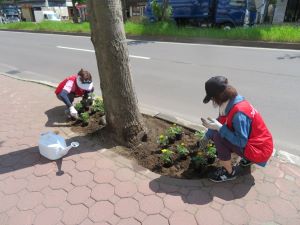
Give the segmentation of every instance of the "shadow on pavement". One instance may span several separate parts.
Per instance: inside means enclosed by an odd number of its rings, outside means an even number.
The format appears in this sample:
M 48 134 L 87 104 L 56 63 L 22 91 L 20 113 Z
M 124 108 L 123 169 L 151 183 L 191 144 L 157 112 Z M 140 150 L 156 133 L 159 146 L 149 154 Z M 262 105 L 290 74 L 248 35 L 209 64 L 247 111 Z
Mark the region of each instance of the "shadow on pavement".
M 40 155 L 38 146 L 34 146 L 36 147 L 32 147 L 20 150 L 5 154 L 0 155 L 0 175 L 10 172 L 19 170 L 37 165 L 52 163 L 52 161 Z M 76 136 L 78 137 L 71 138 L 66 140 L 67 145 L 74 141 L 80 142 L 80 146 L 77 148 L 72 148 L 67 155 L 60 159 L 55 161 L 57 166 L 57 170 L 56 175 L 61 175 L 64 173 L 62 170 L 64 162 L 64 158 L 74 155 L 83 153 L 88 152 L 92 152 L 102 148 L 101 144 L 89 144 L 89 139 L 85 136 Z
M 134 41 L 129 41 L 126 43 L 130 46 L 137 45 L 147 44 L 154 43 L 154 41 L 146 41 L 138 40 L 132 40 Z
M 300 55 L 292 55 L 286 54 L 283 56 L 277 57 L 278 60 L 291 59 L 298 59 L 296 58 L 300 59 Z
M 149 188 L 153 191 L 157 193 L 164 193 L 175 196 L 180 196 L 183 201 L 188 204 L 204 205 L 209 203 L 213 201 L 215 197 L 221 199 L 226 202 L 242 198 L 247 195 L 250 190 L 255 184 L 254 178 L 251 174 L 251 170 L 249 166 L 241 171 L 240 171 L 239 175 L 236 180 L 219 183 L 215 183 L 207 179 L 191 180 L 180 180 L 173 178 L 162 176 L 156 179 L 152 180 L 149 184 Z
M 50 109 L 45 112 L 45 113 L 48 118 L 48 120 L 45 125 L 47 127 L 70 127 L 70 125 L 66 123 L 68 122 L 66 116 L 64 112 L 66 110 L 66 106 L 62 105 Z

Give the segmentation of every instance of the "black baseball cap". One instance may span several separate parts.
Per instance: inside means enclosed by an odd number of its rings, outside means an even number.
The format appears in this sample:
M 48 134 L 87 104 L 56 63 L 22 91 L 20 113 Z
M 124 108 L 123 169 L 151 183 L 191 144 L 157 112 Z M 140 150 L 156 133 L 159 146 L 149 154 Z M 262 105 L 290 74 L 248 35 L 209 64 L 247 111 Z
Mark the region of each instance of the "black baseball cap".
M 215 77 L 211 77 L 208 81 L 206 81 L 205 85 L 206 95 L 204 99 L 203 98 L 203 103 L 208 103 L 211 99 L 211 98 L 216 96 L 224 91 L 227 86 L 228 82 L 227 78 L 223 76 L 213 76 Z

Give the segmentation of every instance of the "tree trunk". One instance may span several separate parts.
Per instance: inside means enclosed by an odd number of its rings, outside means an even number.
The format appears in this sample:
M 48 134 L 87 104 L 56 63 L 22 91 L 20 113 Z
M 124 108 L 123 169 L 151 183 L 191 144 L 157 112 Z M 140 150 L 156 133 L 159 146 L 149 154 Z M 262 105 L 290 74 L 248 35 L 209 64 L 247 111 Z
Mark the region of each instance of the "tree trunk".
M 127 21 L 127 17 L 126 8 L 127 7 L 126 4 L 126 0 L 121 0 L 122 6 L 123 19 L 124 23 Z
M 72 0 L 72 4 L 73 14 L 73 23 L 79 23 L 78 18 L 79 14 L 78 16 L 78 11 L 75 5 L 76 3 L 76 1 Z
M 163 0 L 162 7 L 162 21 L 166 21 L 167 19 L 167 11 L 166 13 L 169 4 L 169 0 Z
M 90 17 L 91 31 L 91 37 L 95 50 L 101 87 L 106 115 L 107 127 L 112 134 L 115 140 L 126 146 L 139 143 L 142 139 L 146 138 L 145 128 L 142 117 L 139 111 L 135 94 L 133 89 L 129 65 L 129 58 L 123 22 L 121 3 L 120 0 L 89 0 L 88 3 Z

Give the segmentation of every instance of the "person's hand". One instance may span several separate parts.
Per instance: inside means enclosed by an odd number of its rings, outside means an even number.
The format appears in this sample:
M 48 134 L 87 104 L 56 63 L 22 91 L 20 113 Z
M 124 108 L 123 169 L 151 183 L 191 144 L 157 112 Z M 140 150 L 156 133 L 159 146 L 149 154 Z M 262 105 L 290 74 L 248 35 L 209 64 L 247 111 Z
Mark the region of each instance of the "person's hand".
M 75 118 L 77 119 L 78 117 L 78 113 L 74 106 L 72 106 L 68 109 L 70 110 L 70 115 Z
M 207 120 L 206 120 L 202 118 L 201 117 L 202 125 L 209 129 L 215 130 L 219 131 L 222 126 L 222 124 L 218 121 L 215 119 L 213 119 L 209 117 L 208 116 Z

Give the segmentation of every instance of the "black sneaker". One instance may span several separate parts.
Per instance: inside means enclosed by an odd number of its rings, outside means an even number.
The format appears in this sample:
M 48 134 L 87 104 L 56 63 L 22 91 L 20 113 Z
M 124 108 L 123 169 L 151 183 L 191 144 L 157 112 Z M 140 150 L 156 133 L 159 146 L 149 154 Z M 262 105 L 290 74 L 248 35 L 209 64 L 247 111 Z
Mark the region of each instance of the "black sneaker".
M 242 158 L 239 163 L 240 166 L 245 167 L 249 166 L 253 163 L 252 162 L 244 158 Z
M 232 168 L 232 172 L 230 175 L 224 167 L 221 167 L 217 169 L 209 178 L 211 181 L 216 182 L 224 182 L 229 180 L 233 180 L 236 179 L 236 171 L 235 167 Z

